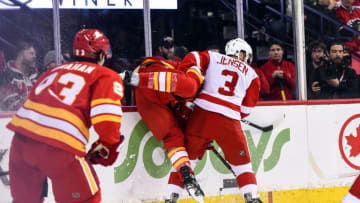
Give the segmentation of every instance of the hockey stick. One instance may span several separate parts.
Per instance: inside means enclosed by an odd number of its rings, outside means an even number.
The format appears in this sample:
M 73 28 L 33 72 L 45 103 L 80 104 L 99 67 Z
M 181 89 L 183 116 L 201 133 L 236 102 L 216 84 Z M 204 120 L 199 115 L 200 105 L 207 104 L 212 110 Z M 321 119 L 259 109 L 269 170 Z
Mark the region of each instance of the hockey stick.
M 285 118 L 285 114 L 283 114 L 280 118 L 275 121 L 270 125 L 266 126 L 260 126 L 250 121 L 243 119 L 241 119 L 242 122 L 250 126 L 260 130 L 264 132 L 267 132 L 272 130 L 278 127 L 278 126 Z
M 0 165 L 0 180 L 4 185 L 8 185 L 10 184 L 9 181 L 8 177 L 6 176 L 8 173 L 8 171 L 4 171 Z M 0 161 L 1 161 L 8 150 L 9 149 L 4 149 L 6 150 L 0 150 Z
M 221 155 L 215 148 L 214 146 L 212 149 L 213 152 L 218 158 L 226 167 L 226 168 L 230 170 L 235 177 L 236 179 L 236 175 L 232 169 L 230 165 Z

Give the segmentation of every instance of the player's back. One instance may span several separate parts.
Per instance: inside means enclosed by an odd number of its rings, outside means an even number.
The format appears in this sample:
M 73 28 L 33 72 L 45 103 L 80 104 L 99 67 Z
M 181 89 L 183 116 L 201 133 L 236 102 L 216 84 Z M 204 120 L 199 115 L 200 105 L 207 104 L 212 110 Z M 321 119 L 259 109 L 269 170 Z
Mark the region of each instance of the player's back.
M 177 67 L 179 63 L 174 61 L 156 58 L 157 57 L 148 57 L 144 59 L 139 66 L 139 72 L 158 72 L 162 71 L 173 72 L 178 72 Z
M 98 104 L 119 102 L 118 106 L 120 106 L 120 100 L 122 96 L 122 82 L 120 77 L 113 71 L 105 67 L 96 64 L 85 62 L 71 62 L 55 67 L 42 75 L 40 77 L 33 87 L 29 96 L 22 108 L 20 108 L 8 126 L 12 130 L 35 139 L 80 155 L 85 155 L 85 146 L 89 138 L 89 127 L 91 126 L 94 113 L 92 107 Z M 115 87 L 119 88 L 118 95 L 115 90 Z
M 207 52 L 209 56 L 208 65 L 204 70 L 205 72 L 205 77 L 203 87 L 195 101 L 197 105 L 207 110 L 219 113 L 234 119 L 240 120 L 241 105 L 246 94 L 246 92 L 251 83 L 257 76 L 254 70 L 249 66 L 241 61 L 228 56 L 212 52 Z
M 161 59 L 154 57 L 146 57 L 137 68 L 139 73 L 146 72 L 155 72 L 160 73 L 155 75 L 154 74 L 153 81 L 163 80 L 166 80 L 166 72 L 182 72 L 177 69 L 178 67 L 179 62 Z M 175 102 L 176 99 L 173 94 L 171 94 L 164 92 L 158 92 L 153 90 L 147 89 L 141 89 L 137 88 L 136 90 L 136 94 L 138 95 L 140 94 L 149 101 L 161 104 L 166 104 Z M 139 105 L 142 105 L 141 102 L 137 102 L 138 107 L 139 109 Z

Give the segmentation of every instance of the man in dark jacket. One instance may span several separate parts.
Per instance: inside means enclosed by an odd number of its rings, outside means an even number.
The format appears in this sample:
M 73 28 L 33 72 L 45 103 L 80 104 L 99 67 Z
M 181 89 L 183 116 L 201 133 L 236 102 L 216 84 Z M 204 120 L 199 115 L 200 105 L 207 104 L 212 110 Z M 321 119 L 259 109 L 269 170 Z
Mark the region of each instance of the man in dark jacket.
M 317 93 L 319 99 L 344 98 L 352 98 L 357 97 L 357 89 L 358 83 L 356 73 L 347 63 L 344 59 L 344 45 L 340 42 L 335 41 L 330 44 L 329 49 L 329 60 L 317 69 L 316 70 L 312 79 L 312 87 L 316 87 L 320 90 Z

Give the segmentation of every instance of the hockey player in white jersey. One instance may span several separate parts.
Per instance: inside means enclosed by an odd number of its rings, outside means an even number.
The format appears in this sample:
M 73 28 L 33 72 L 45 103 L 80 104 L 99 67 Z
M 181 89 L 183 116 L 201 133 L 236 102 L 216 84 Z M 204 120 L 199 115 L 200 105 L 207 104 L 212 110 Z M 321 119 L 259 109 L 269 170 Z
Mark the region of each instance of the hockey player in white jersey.
M 258 99 L 260 87 L 260 81 L 254 70 L 246 64 L 252 57 L 252 52 L 251 47 L 243 40 L 238 38 L 229 41 L 225 48 L 227 56 L 209 51 L 197 52 L 192 52 L 187 55 L 177 68 L 192 77 L 179 77 L 176 75 L 167 76 L 168 81 L 154 76 L 165 73 L 158 73 L 134 74 L 132 77 L 132 84 L 141 88 L 148 88 L 170 93 L 177 95 L 184 91 L 195 91 L 191 89 L 184 90 L 180 85 L 184 82 L 180 79 L 192 79 L 203 85 L 202 86 L 199 93 L 194 100 L 195 108 L 188 121 L 185 131 L 186 148 L 193 165 L 206 152 L 208 144 L 214 139 L 222 149 L 226 159 L 230 164 L 236 176 L 236 180 L 240 189 L 240 193 L 244 196 L 246 203 L 262 203 L 258 195 L 256 178 L 251 168 L 251 162 L 246 139 L 241 127 L 240 120 L 248 115 L 256 104 Z M 183 185 L 178 177 L 170 175 L 169 199 L 165 202 L 173 203 L 176 202 L 178 196 L 182 191 Z

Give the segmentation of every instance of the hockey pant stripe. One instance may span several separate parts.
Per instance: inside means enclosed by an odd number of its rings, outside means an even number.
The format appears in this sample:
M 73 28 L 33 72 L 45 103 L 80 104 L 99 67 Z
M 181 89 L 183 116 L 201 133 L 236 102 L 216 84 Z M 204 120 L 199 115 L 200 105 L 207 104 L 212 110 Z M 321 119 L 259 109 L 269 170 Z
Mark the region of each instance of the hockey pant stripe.
M 257 184 L 255 175 L 252 170 L 251 167 L 251 163 L 247 163 L 249 164 L 238 165 L 234 165 L 230 164 L 232 168 L 232 169 L 237 177 L 236 179 L 238 186 L 240 189 L 240 193 L 242 194 L 251 193 L 253 197 L 257 197 Z
M 90 169 L 90 168 L 84 158 L 85 157 L 81 157 L 75 156 L 76 158 L 79 162 L 81 166 L 85 176 L 88 182 L 91 193 L 93 195 L 98 191 L 98 187 Z
M 188 157 L 184 157 L 180 159 L 178 159 L 174 164 L 173 162 L 173 166 L 177 171 L 178 169 L 178 167 L 182 165 L 186 165 L 184 164 L 187 163 L 189 164 L 189 158 Z
M 173 155 L 173 154 L 179 151 L 185 151 L 186 153 L 185 147 L 178 147 L 176 148 L 175 148 L 169 151 L 168 154 L 169 160 Z
M 175 153 L 170 157 L 169 158 L 172 164 L 173 163 L 174 163 L 178 160 L 183 157 L 188 157 L 188 155 L 186 151 L 180 151 Z
M 238 165 L 234 165 L 230 164 L 232 169 L 234 172 L 236 176 L 238 176 L 244 173 L 249 172 L 249 173 L 253 173 L 252 169 L 251 168 L 251 163 L 247 163 L 249 164 Z

